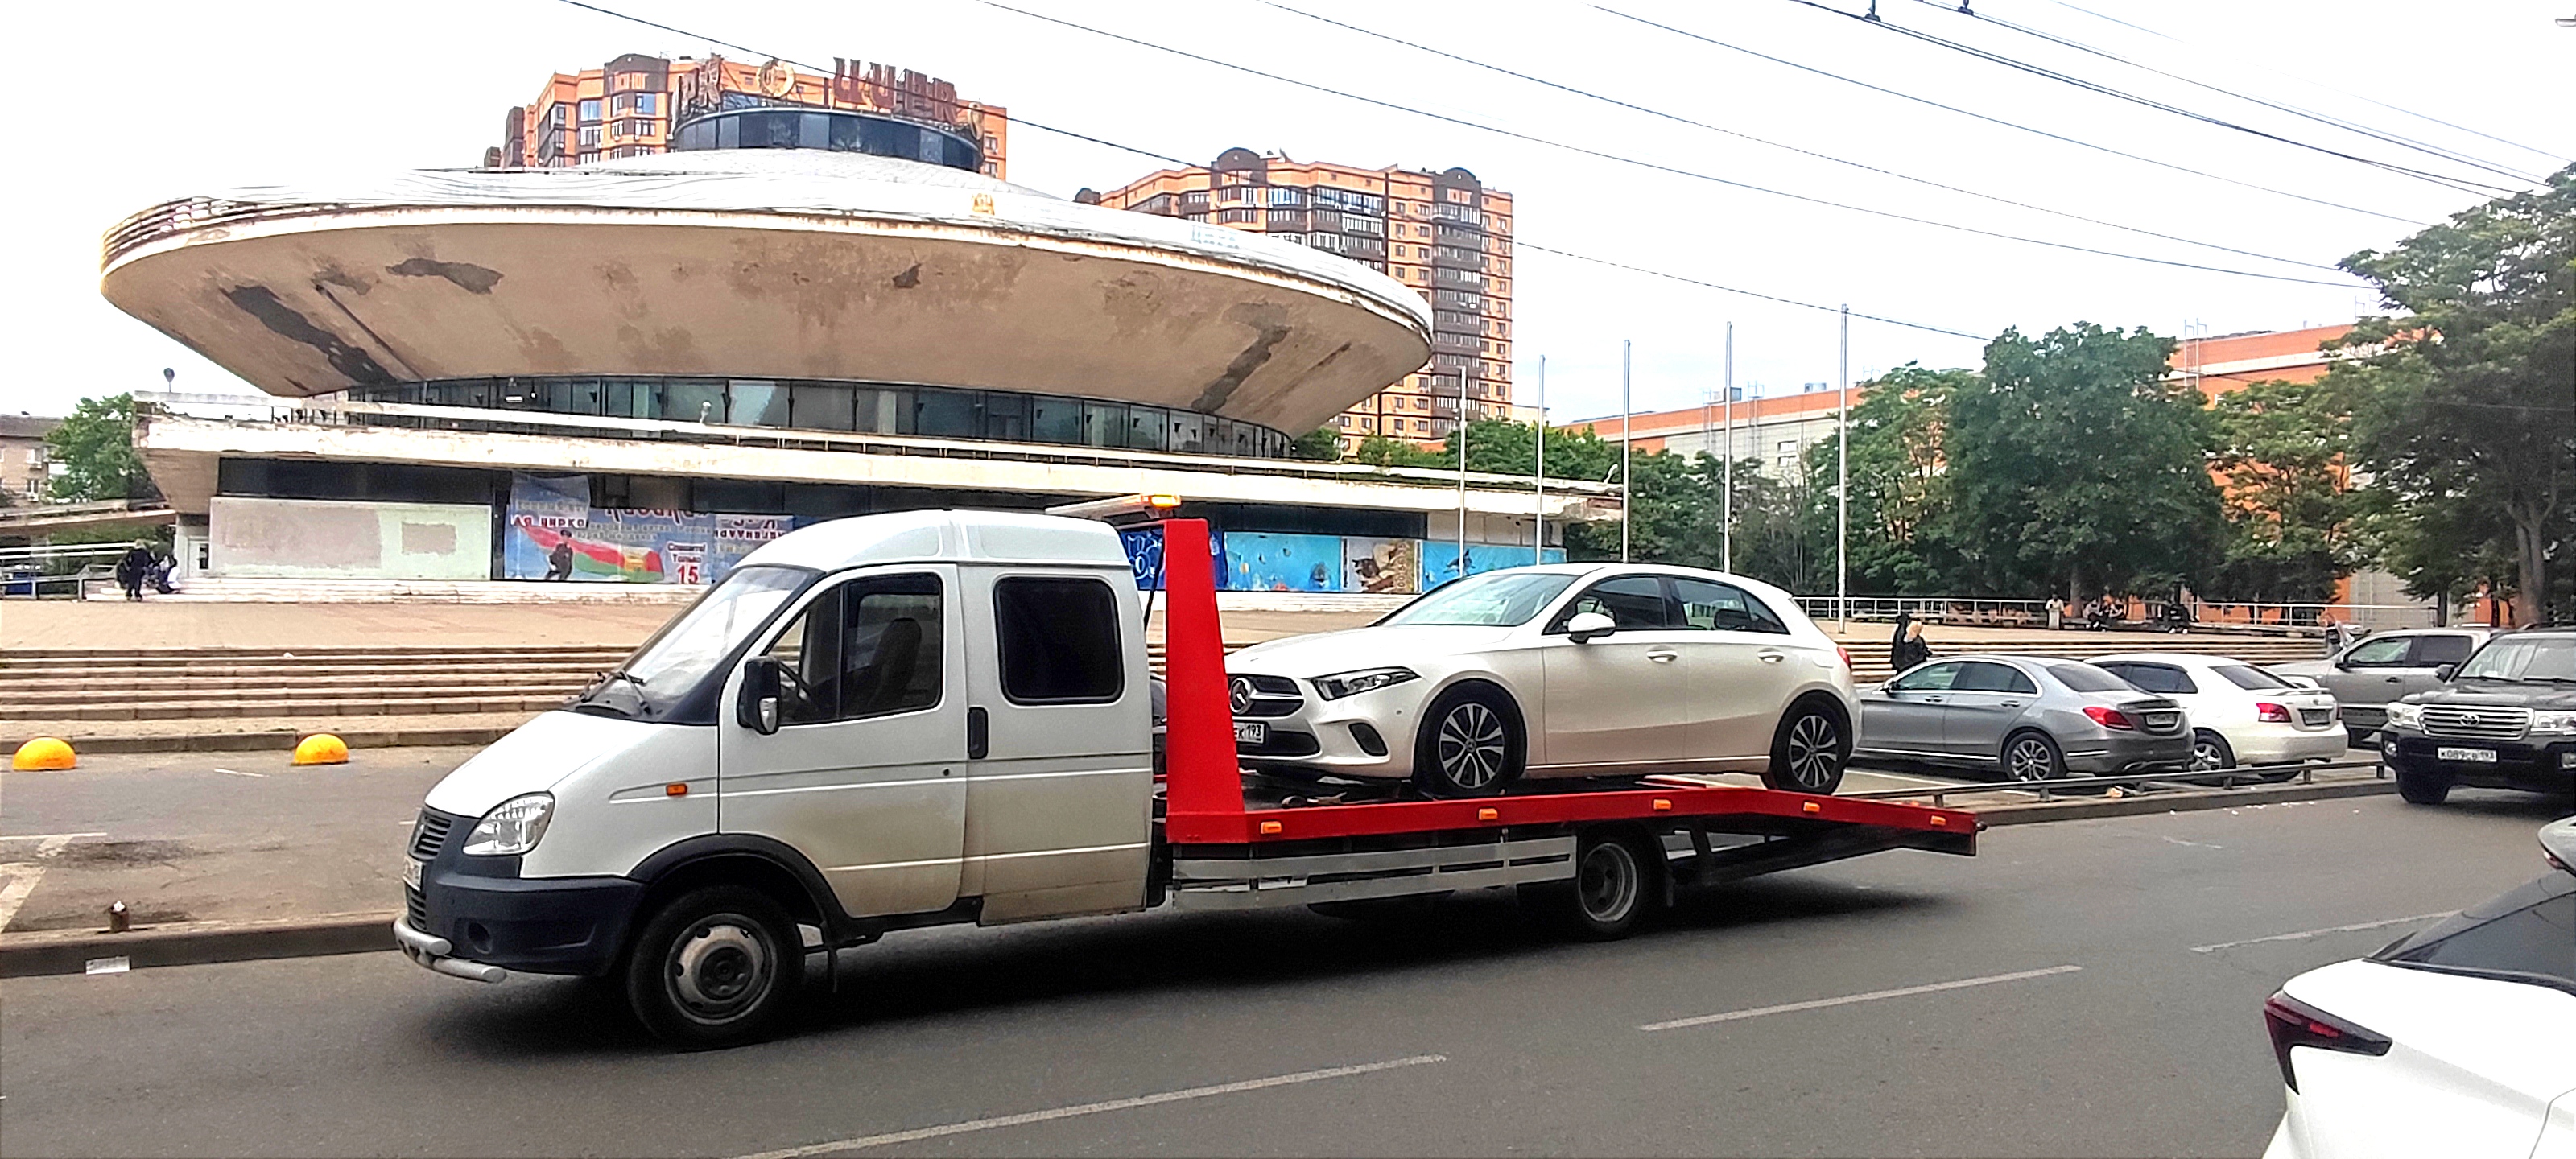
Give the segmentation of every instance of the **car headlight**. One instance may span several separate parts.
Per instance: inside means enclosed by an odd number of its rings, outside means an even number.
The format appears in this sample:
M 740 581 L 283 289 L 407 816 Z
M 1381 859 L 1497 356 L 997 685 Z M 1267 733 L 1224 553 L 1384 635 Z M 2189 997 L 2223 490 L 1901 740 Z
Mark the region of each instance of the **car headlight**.
M 1333 700 L 1418 679 L 1418 673 L 1400 667 L 1389 667 L 1354 671 L 1313 678 L 1313 682 L 1323 699 Z
M 2535 711 L 2531 717 L 2529 732 L 2535 734 L 2576 734 L 2576 711 Z
M 2387 704 L 2385 722 L 2388 726 L 2420 730 L 2422 726 L 2422 705 L 2400 701 Z
M 472 829 L 461 851 L 464 855 L 487 856 L 524 855 L 536 846 L 550 823 L 554 801 L 549 793 L 534 793 L 513 798 L 492 809 Z

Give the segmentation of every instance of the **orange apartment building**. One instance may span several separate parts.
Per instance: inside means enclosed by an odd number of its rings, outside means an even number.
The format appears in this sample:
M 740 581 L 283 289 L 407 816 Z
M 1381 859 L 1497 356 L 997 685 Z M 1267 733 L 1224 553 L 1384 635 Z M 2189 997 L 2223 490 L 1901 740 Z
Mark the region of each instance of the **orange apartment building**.
M 1686 456 L 1706 453 L 1739 461 L 1758 460 L 1761 473 L 1781 479 L 1793 477 L 1807 446 L 1834 438 L 1839 393 L 1824 383 L 1811 383 L 1798 393 L 1738 399 L 1730 409 L 1717 400 L 1700 407 L 1635 414 L 1625 424 L 1638 451 L 1667 451 Z M 1559 425 L 1567 432 L 1590 431 L 1607 440 L 1618 441 L 1623 430 L 1620 416 L 1608 416 Z M 1860 387 L 1854 386 L 1854 399 L 1858 400 Z
M 941 126 L 980 151 L 982 172 L 1007 180 L 1007 109 L 960 99 L 950 83 L 908 70 L 837 58 L 833 75 L 810 74 L 776 59 L 754 64 L 717 57 L 675 59 L 627 53 L 598 68 L 550 76 L 530 103 L 506 111 L 501 143 L 485 151 L 486 167 L 556 167 L 667 152 L 674 144 L 675 125 L 686 118 L 725 110 L 766 107 L 800 107 L 845 110 Z
M 1462 387 L 1467 418 L 1515 418 L 1512 389 L 1512 196 L 1484 185 L 1463 167 L 1435 173 L 1393 167 L 1373 169 L 1323 162 L 1302 162 L 1234 147 L 1221 154 L 1212 166 L 1162 170 L 1106 193 L 1083 190 L 1077 200 L 1281 237 L 1366 264 L 1413 288 L 1432 304 L 1435 322 L 1432 362 L 1338 417 L 1333 426 L 1346 452 L 1372 434 L 1418 443 L 1443 442 L 1459 418 Z

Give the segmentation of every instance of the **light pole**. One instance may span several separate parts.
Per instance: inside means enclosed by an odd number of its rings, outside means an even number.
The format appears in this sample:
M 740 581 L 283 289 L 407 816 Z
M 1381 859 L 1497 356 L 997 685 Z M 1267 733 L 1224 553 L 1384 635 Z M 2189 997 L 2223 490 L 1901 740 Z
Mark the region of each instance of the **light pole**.
M 1841 306 L 1840 326 L 1839 383 L 1837 474 L 1838 541 L 1837 546 L 1837 608 L 1838 632 L 1848 632 L 1848 472 L 1850 385 L 1848 361 L 1848 304 Z
M 1620 478 L 1622 564 L 1631 562 L 1631 510 L 1633 502 L 1633 489 L 1631 473 L 1632 384 L 1631 369 L 1632 342 L 1623 339 L 1622 372 L 1622 428 Z
M 1544 451 L 1547 414 L 1545 399 L 1546 373 L 1546 356 L 1541 354 L 1538 361 L 1538 389 L 1534 483 L 1534 565 L 1544 564 Z
M 1458 502 L 1457 517 L 1457 569 L 1461 580 L 1467 576 L 1467 551 L 1466 547 L 1468 462 L 1467 455 L 1468 428 L 1467 423 L 1467 374 L 1462 370 L 1459 374 L 1460 387 L 1457 414 L 1454 422 L 1459 448 Z
M 1721 570 L 1732 574 L 1731 554 L 1732 540 L 1732 475 L 1733 461 L 1732 406 L 1734 399 L 1732 380 L 1733 327 L 1731 321 L 1726 326 L 1724 353 L 1723 398 L 1725 448 L 1723 454 L 1722 491 Z

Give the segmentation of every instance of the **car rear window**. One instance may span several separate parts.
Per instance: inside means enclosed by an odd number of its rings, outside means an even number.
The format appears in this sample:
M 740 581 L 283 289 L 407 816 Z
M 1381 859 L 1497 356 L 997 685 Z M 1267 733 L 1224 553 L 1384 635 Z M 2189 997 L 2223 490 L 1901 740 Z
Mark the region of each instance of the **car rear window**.
M 2158 693 L 2198 693 L 2198 688 L 2183 669 L 2169 665 L 2134 662 L 2128 662 L 2115 666 L 2102 664 L 2101 669 L 2114 674 L 2140 690 Z
M 2133 686 L 2111 673 L 2090 664 L 2072 663 L 2049 664 L 2048 671 L 2053 677 L 2074 691 L 2085 693 L 2113 692 L 2135 690 Z
M 2576 875 L 2555 872 L 2392 944 L 2371 956 L 2376 961 L 2551 986 L 2576 993 Z
M 2220 665 L 2214 667 L 2214 671 L 2239 688 L 2249 690 L 2289 689 L 2293 686 L 2268 673 L 2246 665 Z

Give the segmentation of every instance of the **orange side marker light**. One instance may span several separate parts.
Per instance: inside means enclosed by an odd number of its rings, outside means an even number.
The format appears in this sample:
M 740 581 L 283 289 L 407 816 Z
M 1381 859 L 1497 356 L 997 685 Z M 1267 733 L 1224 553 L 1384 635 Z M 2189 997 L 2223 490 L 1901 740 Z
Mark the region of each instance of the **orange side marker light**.
M 1803 811 L 1807 813 L 1821 813 L 1821 807 L 1818 802 L 1811 801 L 1803 802 Z
M 685 796 L 689 791 L 687 784 L 683 782 L 666 783 L 664 790 L 667 797 Z
M 1672 802 L 1668 799 L 1657 798 L 1652 801 L 1652 809 L 1659 812 L 1672 810 L 1673 806 Z
M 1265 836 L 1282 834 L 1284 830 L 1284 823 L 1274 820 L 1266 820 L 1259 823 L 1258 830 L 1259 834 Z
M 1477 814 L 1477 819 L 1481 822 L 1491 822 L 1499 820 L 1499 810 L 1492 807 L 1480 807 Z

